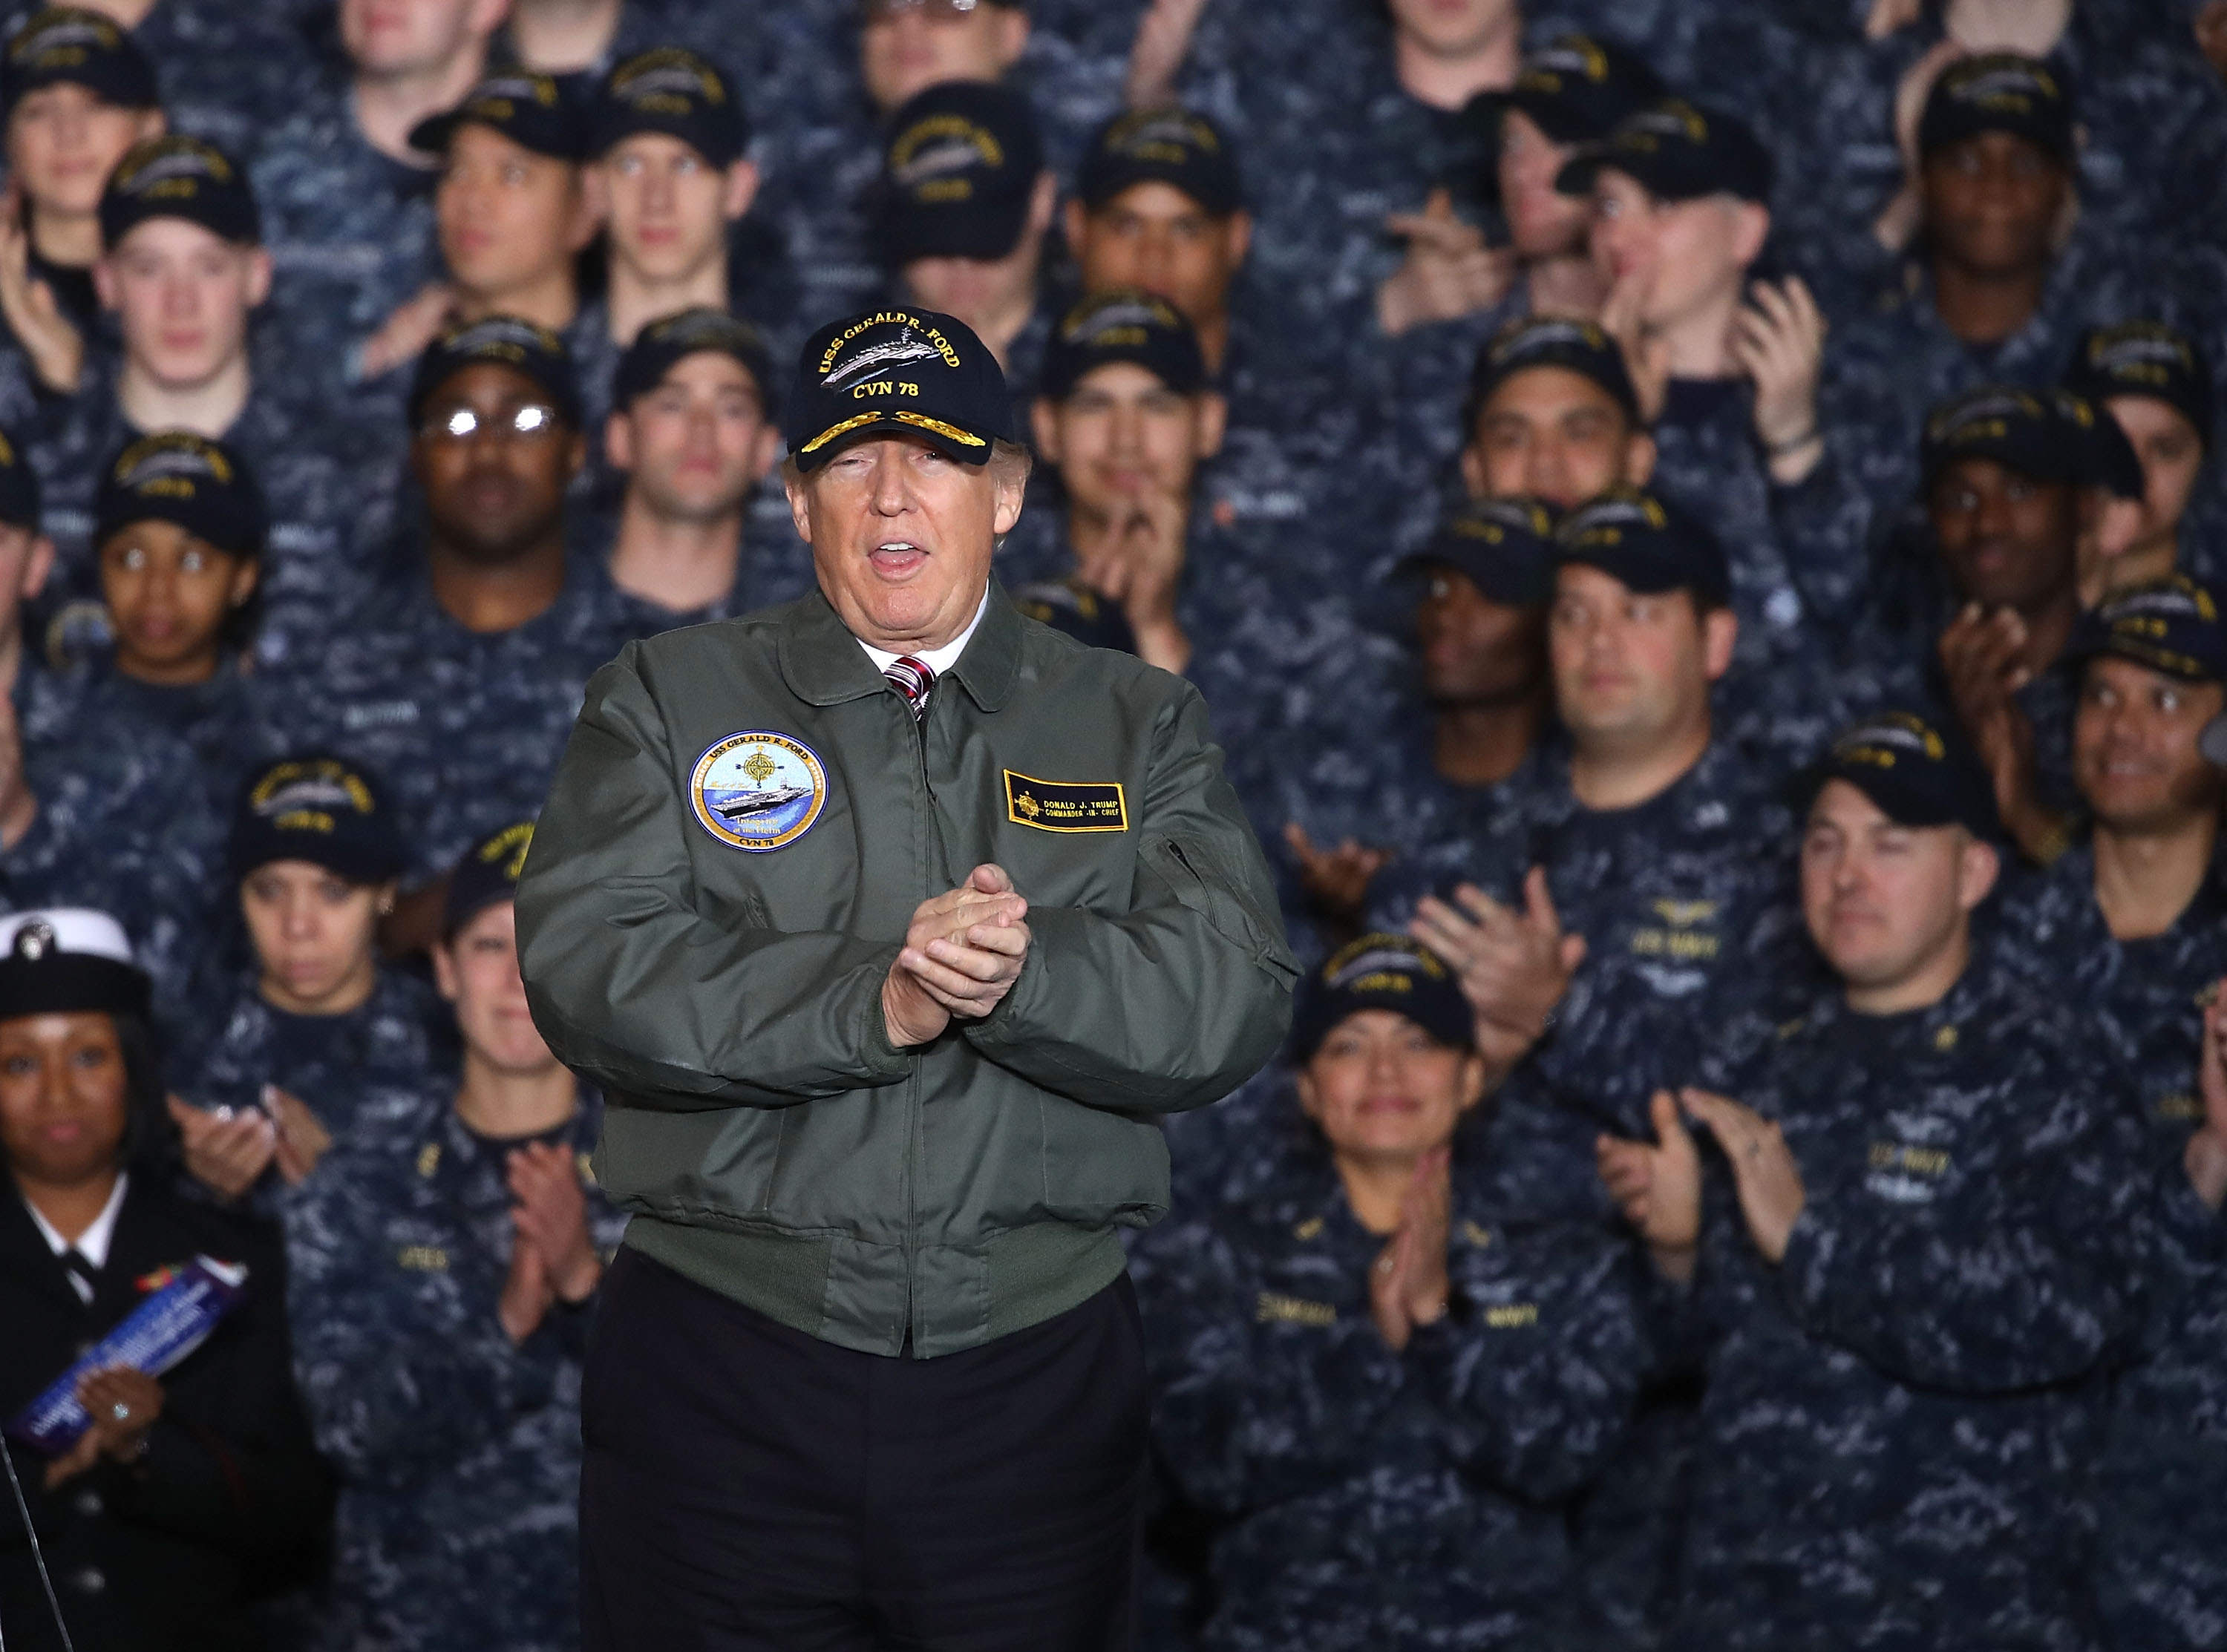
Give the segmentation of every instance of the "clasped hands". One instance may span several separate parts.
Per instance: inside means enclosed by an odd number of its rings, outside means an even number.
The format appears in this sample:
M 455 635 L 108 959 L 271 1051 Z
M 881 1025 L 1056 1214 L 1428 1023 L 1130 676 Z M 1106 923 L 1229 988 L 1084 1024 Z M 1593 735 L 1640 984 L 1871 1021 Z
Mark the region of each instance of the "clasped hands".
M 1022 971 L 1032 937 L 1024 920 L 1030 907 L 1005 871 L 993 864 L 974 867 L 960 888 L 923 902 L 917 909 L 881 991 L 885 1027 L 891 1044 L 901 1049 L 928 1043 L 945 1032 L 951 1021 L 985 1018 L 1002 1002 Z

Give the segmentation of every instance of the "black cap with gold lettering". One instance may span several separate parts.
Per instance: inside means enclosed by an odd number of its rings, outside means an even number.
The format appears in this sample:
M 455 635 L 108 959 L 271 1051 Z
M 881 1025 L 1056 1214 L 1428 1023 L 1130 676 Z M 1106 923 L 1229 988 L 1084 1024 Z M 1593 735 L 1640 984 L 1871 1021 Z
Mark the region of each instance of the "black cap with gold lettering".
M 1001 367 L 970 328 L 955 317 L 924 309 L 889 309 L 865 312 L 822 326 L 808 339 L 800 356 L 796 375 L 786 404 L 784 433 L 792 459 L 801 472 L 814 469 L 845 446 L 875 435 L 909 435 L 964 464 L 986 464 L 997 441 L 1016 441 L 1011 399 Z
M 96 543 L 104 543 L 113 534 L 140 521 L 161 521 L 173 524 L 229 557 L 260 558 L 268 533 L 268 512 L 260 489 L 239 452 L 227 444 L 181 429 L 136 437 L 114 456 L 100 476 L 95 501 Z
M 600 156 L 629 137 L 643 133 L 663 134 L 689 145 L 712 168 L 725 169 L 742 158 L 749 146 L 751 128 L 726 79 L 710 61 L 680 47 L 665 47 L 642 52 L 616 66 L 602 85 L 589 114 L 585 152 Z
M 2187 334 L 2158 321 L 2132 320 L 2092 329 L 2082 336 L 2064 380 L 2064 386 L 2100 405 L 2117 397 L 2142 397 L 2161 401 L 2183 414 L 2208 449 L 2212 438 L 2213 379 L 2199 347 Z
M 1806 811 L 1828 783 L 1837 779 L 1856 787 L 1896 825 L 1921 829 L 1961 825 L 1983 840 L 2000 837 L 2001 826 L 1991 782 L 1970 747 L 1957 730 L 1912 712 L 1888 710 L 1873 715 L 1841 731 L 1823 757 L 1796 775 L 1790 787 L 1795 801 Z
M 46 86 L 65 83 L 80 86 L 106 105 L 123 109 L 150 109 L 160 106 L 157 83 L 152 66 L 129 31 L 103 12 L 80 7 L 49 7 L 30 16 L 9 40 L 0 66 L 0 100 L 10 111 L 25 95 Z
M 445 153 L 457 131 L 469 124 L 488 127 L 529 151 L 556 159 L 577 163 L 586 152 L 584 124 L 551 76 L 512 69 L 482 80 L 457 107 L 420 121 L 406 135 L 411 149 L 430 153 Z
M 252 189 L 244 172 L 223 151 L 201 139 L 181 133 L 145 139 L 128 150 L 110 174 L 97 211 L 104 248 L 112 251 L 135 226 L 156 218 L 178 218 L 198 225 L 224 240 L 245 246 L 258 244 L 261 234 L 259 215 Z

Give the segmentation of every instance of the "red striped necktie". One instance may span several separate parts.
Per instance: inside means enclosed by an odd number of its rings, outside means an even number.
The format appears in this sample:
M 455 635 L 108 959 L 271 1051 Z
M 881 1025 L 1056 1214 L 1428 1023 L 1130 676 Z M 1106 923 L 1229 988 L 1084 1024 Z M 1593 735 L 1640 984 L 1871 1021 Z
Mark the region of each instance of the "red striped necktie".
M 894 685 L 910 709 L 916 722 L 924 718 L 936 677 L 935 670 L 923 660 L 910 655 L 898 657 L 884 669 L 883 674 Z

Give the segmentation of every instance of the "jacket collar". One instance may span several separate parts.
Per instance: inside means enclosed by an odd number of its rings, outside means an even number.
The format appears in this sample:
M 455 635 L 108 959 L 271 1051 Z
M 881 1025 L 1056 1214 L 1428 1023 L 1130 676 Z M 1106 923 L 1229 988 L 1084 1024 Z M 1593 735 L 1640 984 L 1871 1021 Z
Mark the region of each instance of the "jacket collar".
M 780 668 L 791 690 L 807 704 L 826 707 L 886 691 L 888 685 L 822 592 L 817 592 L 789 607 L 776 635 Z M 997 712 L 1010 697 L 1019 673 L 1024 622 L 993 577 L 982 620 L 961 655 L 946 675 L 960 683 L 983 711 Z

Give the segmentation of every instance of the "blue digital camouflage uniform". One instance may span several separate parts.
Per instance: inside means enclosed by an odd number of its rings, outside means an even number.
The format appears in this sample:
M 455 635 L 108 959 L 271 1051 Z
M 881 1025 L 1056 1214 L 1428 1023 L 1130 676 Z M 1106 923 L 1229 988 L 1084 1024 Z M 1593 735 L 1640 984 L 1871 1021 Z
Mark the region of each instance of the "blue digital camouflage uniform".
M 311 1614 L 309 1644 L 323 1649 L 375 1646 L 398 1652 L 462 1652 L 496 1646 L 539 1652 L 577 1645 L 576 1534 L 579 1372 L 589 1310 L 552 1307 L 524 1343 L 513 1345 L 496 1315 L 513 1246 L 505 1157 L 518 1144 L 480 1139 L 456 1120 L 446 1085 L 420 1088 L 418 1105 L 381 1141 L 335 1150 L 285 1207 L 297 1373 L 321 1449 L 341 1478 L 332 1579 Z M 600 1109 L 591 1102 L 549 1139 L 584 1154 L 598 1126 Z M 620 1236 L 609 1209 L 590 1194 L 590 1236 L 607 1257 Z
M 794 296 L 791 315 L 752 314 L 780 341 L 796 341 L 826 318 L 869 308 L 884 286 L 885 277 L 874 232 L 873 198 L 884 160 L 879 117 L 868 99 L 859 73 L 859 10 L 848 0 L 797 0 L 763 14 L 772 38 L 766 48 L 776 68 L 750 109 L 763 137 L 757 152 L 766 175 L 763 202 L 751 214 L 781 237 Z M 1010 82 L 1030 95 L 1042 124 L 1048 166 L 1062 178 L 1072 178 L 1091 134 L 1121 110 L 1127 50 L 1137 12 L 1127 6 L 1063 6 L 1057 20 L 1039 15 Z M 1081 29 L 1064 26 L 1088 12 Z
M 228 654 L 214 677 L 201 684 L 168 686 L 151 684 L 125 676 L 115 669 L 112 658 L 104 655 L 86 665 L 81 691 L 88 706 L 115 711 L 162 728 L 184 743 L 194 754 L 212 809 L 219 819 L 228 819 L 249 768 L 278 755 L 257 679 L 243 672 L 241 660 Z
M 401 971 L 382 967 L 371 997 L 353 1011 L 334 1016 L 302 1016 L 279 1011 L 260 994 L 252 965 L 244 973 L 226 975 L 205 988 L 195 1010 L 197 1040 L 170 1068 L 173 1089 L 191 1106 L 240 1110 L 260 1107 L 265 1087 L 276 1087 L 307 1106 L 341 1148 L 392 1146 L 403 1121 L 413 1116 L 434 1077 L 448 1065 L 435 1033 L 446 1023 L 446 1011 L 423 981 Z M 276 1173 L 265 1176 L 259 1197 L 280 1197 Z
M 2097 1593 L 2109 1645 L 2128 1650 L 2213 1647 L 2227 1638 L 2227 1524 L 2217 1495 L 2227 1458 L 2227 1223 L 2198 1200 L 2182 1164 L 2189 1137 L 2204 1116 L 2197 1085 L 2204 1011 L 2227 971 L 2227 901 L 2216 871 L 2169 928 L 2155 937 L 2121 941 L 2108 934 L 2095 903 L 2093 849 L 2079 844 L 2061 857 L 2022 904 L 2038 909 L 2084 905 L 2089 922 L 2077 932 L 2077 949 L 2053 956 L 2056 990 L 2096 1010 L 2112 1043 L 2154 1195 L 2160 1259 L 2156 1295 L 2138 1358 L 2117 1376 L 2109 1438 L 2099 1473 L 2102 1551 Z
M 1905 262 L 1868 306 L 1835 328 L 1827 341 L 1818 409 L 1828 462 L 1806 482 L 1797 501 L 1809 509 L 1893 511 L 1916 490 L 1920 438 L 1928 414 L 1958 394 L 1994 382 L 2038 390 L 2057 384 L 2084 330 L 2133 318 L 2154 317 L 2206 336 L 2209 303 L 2198 301 L 2200 276 L 2180 281 L 2168 266 L 2142 264 L 2083 229 L 2050 268 L 2039 310 L 2021 330 L 1991 348 L 1970 347 L 1949 331 L 1932 305 L 1930 272 L 1916 261 Z M 1790 542 L 1790 559 L 1801 552 Z
M 1785 168 L 1782 228 L 1790 261 L 1820 280 L 1819 296 L 1843 315 L 1892 261 L 1873 233 L 1873 220 L 1903 185 L 1905 166 L 1893 129 L 1896 90 L 1911 65 L 1943 38 L 1940 4 L 1928 4 L 1920 23 L 1873 43 L 1844 25 L 1841 40 L 1820 40 L 1814 24 L 1791 16 L 1745 25 L 1770 42 L 1746 56 L 1736 90 L 1758 102 Z M 2141 247 L 2179 255 L 2192 239 L 2220 245 L 2222 166 L 2227 166 L 2227 101 L 2186 30 L 2143 27 L 2128 8 L 2083 0 L 2048 61 L 2069 87 L 2083 137 L 2076 180 L 2083 225 L 2139 257 Z
M 392 586 L 316 658 L 271 679 L 272 712 L 289 746 L 344 750 L 379 771 L 397 797 L 414 857 L 412 878 L 420 881 L 446 871 L 471 843 L 506 823 L 537 814 L 572 727 L 586 679 L 633 636 L 639 611 L 622 600 L 600 561 L 574 553 L 556 603 L 525 625 L 501 633 L 471 633 L 439 606 L 423 572 Z
M 1761 767 L 1790 769 L 1807 762 L 1846 720 L 1828 671 L 1825 637 L 1811 624 L 1777 540 L 1770 507 L 1770 484 L 1752 425 L 1752 391 L 1745 378 L 1713 380 L 1673 378 L 1652 430 L 1658 457 L 1649 484 L 1694 513 L 1723 545 L 1732 572 L 1732 606 L 1739 624 L 1733 667 L 1713 694 L 1724 736 Z
M 85 705 L 79 691 L 25 660 L 10 694 L 20 731 L 25 779 L 40 806 L 35 821 L 19 842 L 0 852 L 0 900 L 11 910 L 55 906 L 86 906 L 116 915 L 131 938 L 137 959 L 154 979 L 156 1017 L 174 1036 L 182 1022 L 205 938 L 222 846 L 222 821 L 209 804 L 191 749 L 162 729 L 114 708 Z
M 1405 1649 L 1566 1645 L 1581 1612 L 1565 1517 L 1567 1502 L 1622 1440 L 1647 1362 L 1630 1250 L 1601 1230 L 1506 1223 L 1458 1164 L 1449 1271 L 1458 1304 L 1445 1322 L 1418 1330 L 1404 1355 L 1385 1344 L 1370 1316 L 1367 1279 L 1385 1241 L 1359 1226 L 1318 1139 L 1286 1154 L 1247 1204 L 1172 1219 L 1141 1235 L 1133 1254 L 1153 1381 L 1156 1453 L 1184 1495 L 1217 1518 L 1211 1571 L 1217 1606 L 1203 1637 L 1209 1649 Z M 1287 1084 L 1282 1106 L 1299 1111 Z
M 1975 965 L 1937 1005 L 1892 1016 L 1857 1016 L 1831 991 L 1713 1085 L 1783 1126 L 1808 1199 L 1780 1266 L 1764 1264 L 1713 1160 L 1702 1252 L 1689 1312 L 1707 1341 L 1707 1385 L 1674 1647 L 1961 1646 L 2079 1649 L 2094 1644 L 2082 1587 L 2096 1533 L 2089 1479 L 2108 1406 L 2104 1368 L 2141 1324 L 2144 1261 L 2142 1192 L 2128 1155 L 2121 1102 L 2091 1033 L 2071 1011 L 2035 996 L 2017 974 Z
M 1791 853 L 1796 829 L 1777 787 L 1724 743 L 1713 741 L 1695 765 L 1657 796 L 1629 810 L 1589 811 L 1570 792 L 1567 746 L 1560 744 L 1513 786 L 1484 839 L 1456 848 L 1445 860 L 1380 875 L 1369 928 L 1401 928 L 1422 894 L 1446 896 L 1464 880 L 1519 908 L 1528 868 L 1541 866 L 1565 934 L 1584 936 L 1588 947 L 1550 1030 L 1523 1063 L 1499 1107 L 1495 1137 L 1529 1135 L 1533 1154 L 1496 1154 L 1496 1164 L 1521 1167 L 1536 1216 L 1611 1216 L 1595 1169 L 1592 1141 L 1598 1132 L 1647 1136 L 1652 1092 L 1694 1082 L 1717 1030 L 1752 1007 L 1790 967 L 1815 966 L 1796 934 Z
M 267 348 L 258 353 L 247 404 L 222 438 L 246 456 L 270 510 L 271 532 L 259 571 L 261 615 L 254 645 L 258 662 L 269 668 L 316 656 L 329 634 L 366 605 L 376 584 L 377 568 L 367 552 L 388 532 L 396 507 L 402 445 L 376 423 L 366 427 L 329 409 L 309 405 L 285 360 Z M 96 654 L 109 640 L 93 538 L 94 498 L 102 468 L 140 432 L 125 418 L 112 389 L 121 364 L 113 352 L 99 352 L 89 361 L 86 389 L 26 445 L 41 482 L 42 526 L 56 544 L 56 566 L 39 606 L 46 617 L 42 645 L 49 658 L 73 663 Z
M 292 358 L 297 380 L 308 394 L 342 399 L 364 388 L 361 350 L 395 309 L 441 274 L 432 196 L 439 175 L 430 156 L 424 169 L 398 161 L 371 147 L 354 121 L 344 64 L 296 92 L 248 149 L 249 171 L 275 271 L 271 305 L 273 325 Z M 367 418 L 358 426 L 377 428 Z

